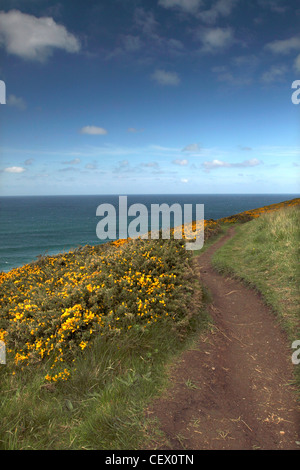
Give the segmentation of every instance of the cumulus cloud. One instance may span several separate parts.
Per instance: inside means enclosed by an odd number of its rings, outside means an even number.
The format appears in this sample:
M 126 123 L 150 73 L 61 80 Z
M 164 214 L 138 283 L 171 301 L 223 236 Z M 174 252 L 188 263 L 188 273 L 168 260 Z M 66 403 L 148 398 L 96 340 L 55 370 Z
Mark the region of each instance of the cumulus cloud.
M 75 165 L 79 164 L 81 160 L 79 158 L 76 158 L 72 159 L 73 160 L 63 162 L 63 164 L 74 165 Z
M 295 60 L 294 64 L 294 68 L 296 71 L 296 72 L 300 73 L 300 53 Z
M 234 39 L 234 35 L 232 30 L 230 27 L 224 28 L 217 27 L 215 28 L 206 28 L 200 31 L 197 35 L 200 39 L 202 43 L 202 52 L 216 52 L 220 50 L 224 49 L 228 47 L 233 43 Z
M 240 149 L 244 151 L 252 151 L 252 147 L 246 146 L 240 146 Z
M 244 162 L 235 163 L 231 163 L 215 159 L 212 161 L 207 161 L 203 163 L 203 167 L 207 170 L 215 169 L 224 167 L 227 168 L 236 168 L 253 167 L 261 164 L 263 163 L 259 160 L 255 158 L 252 159 L 243 161 Z
M 199 144 L 195 143 L 194 144 L 190 144 L 186 146 L 182 149 L 183 152 L 187 152 L 194 153 L 202 151 L 201 150 L 201 146 L 200 148 Z
M 201 18 L 204 22 L 208 23 L 213 24 L 216 22 L 219 17 L 228 17 L 231 13 L 233 8 L 236 4 L 238 0 L 217 0 L 209 9 L 205 10 L 199 12 L 197 16 Z
M 65 168 L 57 170 L 60 172 L 76 172 L 81 171 L 77 168 L 71 167 L 67 167 Z
M 0 43 L 6 50 L 10 54 L 17 55 L 23 59 L 43 62 L 51 55 L 54 49 L 61 49 L 70 53 L 74 53 L 80 50 L 80 41 L 62 25 L 57 24 L 51 17 L 44 17 L 38 18 L 32 15 L 23 13 L 18 10 L 12 10 L 8 12 L 0 12 Z
M 287 67 L 283 65 L 279 65 L 275 66 L 272 66 L 271 69 L 263 73 L 262 77 L 262 81 L 268 83 L 279 81 L 283 80 L 287 71 Z
M 278 54 L 288 54 L 293 51 L 298 50 L 300 50 L 300 36 L 294 36 L 290 38 L 283 40 L 276 40 L 266 44 L 265 48 L 273 53 Z
M 91 126 L 90 125 L 82 128 L 81 127 L 80 133 L 84 134 L 95 135 L 105 135 L 108 133 L 106 129 L 102 128 L 103 127 Z
M 212 67 L 212 72 L 216 74 L 217 80 L 224 83 L 228 83 L 232 85 L 239 86 L 246 86 L 252 83 L 256 74 L 257 69 L 260 64 L 260 59 L 256 56 L 252 54 L 245 55 L 234 57 L 229 61 L 225 64 L 221 65 L 221 64 Z
M 151 162 L 143 163 L 140 165 L 146 168 L 159 168 L 159 164 L 157 162 L 153 161 Z
M 164 70 L 160 69 L 158 69 L 152 74 L 151 78 L 155 81 L 161 85 L 171 86 L 175 86 L 179 85 L 180 81 L 180 79 L 177 73 L 175 72 L 168 72 Z
M 188 160 L 186 159 L 176 159 L 171 163 L 182 166 L 188 165 Z
M 166 8 L 178 8 L 189 13 L 193 13 L 197 11 L 199 7 L 203 2 L 203 0 L 159 0 L 158 4 L 163 7 Z
M 212 161 L 207 161 L 203 163 L 203 165 L 205 168 L 206 169 L 211 169 L 223 167 L 230 167 L 230 163 L 228 163 L 223 161 L 217 160 L 219 159 L 215 159 Z
M 21 110 L 25 110 L 26 108 L 26 103 L 23 98 L 15 96 L 15 95 L 12 94 L 8 96 L 7 101 L 7 105 L 10 106 L 15 107 Z
M 134 21 L 136 25 L 146 36 L 150 36 L 151 37 L 155 35 L 156 35 L 156 28 L 157 30 L 158 23 L 155 19 L 154 14 L 151 12 L 146 11 L 142 8 L 136 8 L 134 15 Z
M 127 49 L 122 48 L 128 53 L 143 51 L 143 61 L 153 61 L 157 56 L 157 50 L 159 50 L 161 54 L 165 54 L 169 56 L 179 56 L 183 54 L 185 50 L 183 43 L 179 40 L 171 37 L 164 37 L 160 32 L 159 27 L 159 23 L 156 19 L 152 11 L 148 11 L 143 8 L 136 8 L 134 14 L 134 26 L 139 30 L 139 36 L 127 36 L 125 46 Z M 128 47 L 133 49 L 128 50 Z
M 129 127 L 127 130 L 127 132 L 132 133 L 137 133 L 142 132 L 145 130 L 143 129 L 138 129 L 133 127 Z
M 124 50 L 128 52 L 134 52 L 138 50 L 142 47 L 142 42 L 139 36 L 127 35 L 125 35 L 122 37 L 123 41 Z
M 89 163 L 85 165 L 85 169 L 89 169 L 94 170 L 98 168 L 98 167 L 96 163 Z
M 158 4 L 165 8 L 172 8 L 178 9 L 187 13 L 192 14 L 201 19 L 204 23 L 214 24 L 219 17 L 227 17 L 231 14 L 232 10 L 239 0 L 215 0 L 209 8 L 205 9 L 205 2 L 202 0 L 159 0 Z
M 288 7 L 287 5 L 283 5 L 282 2 L 282 0 L 258 0 L 258 4 L 262 7 L 270 10 L 276 13 L 284 13 Z M 283 0 L 283 4 L 284 2 L 284 0 Z
M 137 52 L 143 47 L 143 43 L 139 36 L 127 35 L 120 35 L 119 41 L 120 45 L 113 50 L 107 55 L 107 59 L 111 59 L 116 57 L 119 56 L 127 56 L 128 54 L 132 54 Z
M 13 173 L 22 173 L 27 170 L 26 169 L 22 167 L 14 166 L 12 167 L 8 167 L 4 169 L 4 172 Z
M 112 169 L 113 173 L 122 174 L 138 174 L 142 172 L 143 172 L 141 165 L 131 166 L 130 162 L 126 159 L 123 160 L 118 162 L 117 166 Z

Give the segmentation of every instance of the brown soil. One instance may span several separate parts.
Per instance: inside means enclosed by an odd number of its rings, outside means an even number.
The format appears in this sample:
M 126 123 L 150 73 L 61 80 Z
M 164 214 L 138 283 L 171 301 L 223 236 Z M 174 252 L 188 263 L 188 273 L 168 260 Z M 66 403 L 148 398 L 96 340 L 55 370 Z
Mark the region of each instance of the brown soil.
M 214 302 L 209 306 L 214 325 L 211 331 L 200 337 L 197 343 L 181 355 L 177 364 L 172 367 L 170 374 L 170 386 L 165 393 L 154 401 L 148 411 L 148 416 L 157 419 L 163 436 L 158 442 L 151 442 L 152 449 L 172 450 L 221 449 L 300 449 L 300 413 L 295 391 L 291 385 L 294 366 L 291 361 L 292 348 L 276 320 L 274 314 L 265 306 L 260 296 L 239 281 L 218 274 L 211 266 L 211 256 L 223 243 L 233 236 L 233 228 L 226 235 L 199 257 L 201 273 L 201 281 L 210 291 Z

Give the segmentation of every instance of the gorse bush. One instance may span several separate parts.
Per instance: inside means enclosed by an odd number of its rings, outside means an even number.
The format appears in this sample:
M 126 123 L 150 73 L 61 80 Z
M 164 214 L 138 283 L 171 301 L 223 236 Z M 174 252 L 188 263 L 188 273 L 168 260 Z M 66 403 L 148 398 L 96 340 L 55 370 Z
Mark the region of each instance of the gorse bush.
M 91 346 L 96 336 L 102 336 L 106 339 L 113 335 L 119 335 L 131 329 L 144 330 L 155 322 L 171 322 L 179 336 L 185 334 L 193 318 L 199 311 L 201 303 L 201 292 L 196 277 L 191 254 L 186 250 L 183 242 L 171 240 L 139 240 L 120 242 L 92 247 L 88 246 L 66 254 L 41 258 L 36 262 L 13 270 L 6 274 L 2 273 L 0 279 L 0 339 L 6 343 L 8 358 L 8 365 L 12 371 L 33 364 L 46 363 L 48 372 L 44 378 L 48 381 L 65 380 L 69 377 L 73 364 L 82 351 Z
M 9 369 L 14 373 L 16 369 L 31 365 L 46 364 L 47 373 L 45 379 L 49 381 L 64 380 L 68 378 L 79 355 L 92 345 L 95 338 L 101 336 L 105 339 L 134 329 L 141 331 L 158 322 L 167 322 L 172 324 L 179 337 L 184 336 L 198 313 L 201 303 L 201 292 L 191 251 L 186 250 L 183 241 L 177 240 L 122 240 L 94 247 L 86 246 L 72 252 L 55 256 L 40 257 L 38 261 L 5 273 L 0 273 L 0 340 L 5 341 Z M 209 220 L 204 222 L 205 240 L 220 233 L 222 224 L 242 222 L 282 208 L 299 204 L 299 199 L 283 202 L 217 220 Z M 288 229 L 284 226 L 279 230 L 275 220 L 277 212 L 274 212 L 274 223 L 269 224 L 269 236 L 285 239 Z M 266 236 L 266 230 L 262 230 L 256 233 L 259 244 Z M 194 222 L 184 235 L 189 239 L 196 226 Z M 261 224 L 270 223 L 261 218 Z M 276 232 L 271 230 L 276 224 Z M 297 225 L 291 222 L 292 229 Z
M 265 214 L 274 213 L 281 210 L 281 209 L 294 207 L 300 204 L 300 198 L 296 198 L 291 200 L 281 202 L 242 212 L 234 215 L 219 219 L 218 220 L 219 223 L 232 224 L 239 222 L 240 223 L 245 223 L 260 217 Z

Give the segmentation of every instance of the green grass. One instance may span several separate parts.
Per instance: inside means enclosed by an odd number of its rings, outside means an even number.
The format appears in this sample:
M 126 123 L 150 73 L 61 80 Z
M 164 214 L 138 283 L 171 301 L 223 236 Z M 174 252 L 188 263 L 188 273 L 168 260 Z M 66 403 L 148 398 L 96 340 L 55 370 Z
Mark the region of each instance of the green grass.
M 218 231 L 214 234 L 205 240 L 202 248 L 198 250 L 193 250 L 192 253 L 193 256 L 197 256 L 203 253 L 211 246 L 218 241 L 221 237 L 225 235 L 228 230 L 229 230 L 230 226 L 229 224 L 222 223 L 218 223 Z
M 143 270 L 154 269 L 155 277 L 161 274 L 157 269 L 164 269 L 166 273 L 177 272 L 177 281 L 174 300 L 184 311 L 177 324 L 163 317 L 143 329 L 143 323 L 133 322 L 131 330 L 116 328 L 114 334 L 99 336 L 83 352 L 77 349 L 75 362 L 71 369 L 71 375 L 67 381 L 45 383 L 45 375 L 49 370 L 52 361 L 39 360 L 13 373 L 8 366 L 0 365 L 0 449 L 136 449 L 145 448 L 149 442 L 159 441 L 160 433 L 156 422 L 145 414 L 145 410 L 153 398 L 161 393 L 168 384 L 168 369 L 184 349 L 191 348 L 199 334 L 211 327 L 211 320 L 205 310 L 205 305 L 211 300 L 209 293 L 202 289 L 202 305 L 193 302 L 195 288 L 190 288 L 197 277 L 195 267 L 183 273 L 188 265 L 180 257 L 181 252 L 171 246 L 165 251 L 159 244 L 155 265 L 148 263 L 142 265 L 140 259 L 144 251 L 135 252 L 135 246 L 125 248 L 126 258 L 132 252 L 133 273 L 137 272 L 139 265 Z M 299 301 L 297 284 L 299 277 L 298 265 L 299 209 L 292 209 L 265 215 L 241 226 L 236 224 L 237 235 L 214 256 L 214 263 L 221 271 L 233 273 L 261 291 L 267 303 L 273 308 L 292 340 L 300 339 L 299 318 Z M 86 284 L 80 283 L 70 290 L 70 295 L 60 302 L 68 302 L 76 294 L 74 302 L 84 298 L 86 302 L 97 301 L 95 295 L 89 297 L 86 290 L 90 283 L 94 286 L 94 269 L 97 253 L 82 257 L 82 252 L 77 252 L 76 262 L 66 266 L 67 257 L 49 258 L 53 265 L 48 268 L 45 260 L 41 260 L 41 269 L 49 269 L 49 279 L 53 279 L 53 292 L 49 301 L 55 303 L 51 311 L 55 312 L 56 299 L 61 284 L 55 282 L 61 278 L 60 269 L 71 276 L 82 266 L 86 266 Z M 23 296 L 34 295 L 36 287 L 31 266 L 21 272 Z M 124 257 L 119 248 L 116 252 L 117 262 L 113 262 L 110 269 L 121 279 L 128 279 L 127 264 L 123 267 Z M 13 286 L 14 276 L 6 280 L 7 298 L 18 295 L 21 285 Z M 113 283 L 109 288 L 110 297 L 103 297 L 108 302 L 116 290 L 116 300 L 121 304 L 128 288 L 119 291 Z M 204 251 L 227 231 L 228 225 L 216 235 L 208 239 L 200 252 Z M 146 290 L 141 289 L 140 273 L 132 289 L 139 289 L 139 295 L 147 298 Z M 23 319 L 13 327 L 20 327 L 12 337 L 14 341 L 21 339 Z M 14 318 L 14 309 L 11 317 L 2 315 L 2 322 L 5 327 L 8 318 Z M 174 313 L 178 314 L 178 305 L 174 302 Z M 134 308 L 134 295 L 128 300 Z M 193 383 L 187 380 L 186 387 L 194 387 Z M 168 299 L 167 308 L 173 308 Z M 10 299 L 6 305 L 13 306 Z M 132 283 L 133 275 L 127 281 Z M 66 289 L 67 281 L 61 288 Z M 158 292 L 162 291 L 163 283 Z
M 186 250 L 180 251 L 175 243 L 167 242 L 156 264 L 146 263 L 143 268 L 146 273 L 160 267 L 168 273 L 176 272 L 178 288 L 172 290 L 173 296 L 166 297 L 167 308 L 171 311 L 172 303 L 177 300 L 179 307 L 174 304 L 174 316 L 187 306 L 178 323 L 168 316 L 161 316 L 144 328 L 144 323 L 139 323 L 137 313 L 131 329 L 119 328 L 106 335 L 97 335 L 83 351 L 76 349 L 76 361 L 68 363 L 70 377 L 67 381 L 46 382 L 45 377 L 51 364 L 51 356 L 40 359 L 35 356 L 28 365 L 14 368 L 13 364 L 0 365 L 0 449 L 8 450 L 27 449 L 71 450 L 82 449 L 138 449 L 159 438 L 159 431 L 155 422 L 144 413 L 148 403 L 164 389 L 168 382 L 168 365 L 174 362 L 182 350 L 189 347 L 198 335 L 209 327 L 210 320 L 205 310 L 207 294 L 201 291 L 192 258 L 189 266 Z M 132 259 L 142 269 L 144 243 L 140 243 Z M 14 277 L 10 277 L 2 286 L 2 302 L 5 292 L 3 285 L 7 288 L 7 299 L 11 294 Z M 116 270 L 127 273 L 127 265 L 119 262 L 110 267 L 116 278 Z M 14 341 L 23 340 L 22 336 L 27 330 L 21 328 L 25 321 L 21 318 L 17 335 L 11 337 Z M 30 266 L 22 276 L 22 286 L 28 281 L 34 287 Z M 49 272 L 49 279 L 55 277 L 59 268 L 55 265 Z M 16 323 L 13 316 L 3 316 L 1 321 Z M 125 287 L 119 294 L 118 301 L 122 302 L 126 291 Z M 134 287 L 142 297 L 144 291 L 139 284 Z M 129 245 L 123 249 L 127 256 L 131 249 Z M 51 299 L 53 304 L 57 295 L 54 289 Z M 77 288 L 80 293 L 84 286 L 81 282 Z M 71 268 L 78 265 L 73 262 L 68 272 L 73 272 Z M 163 286 L 162 282 L 159 286 L 159 293 Z M 63 260 L 58 257 L 57 263 Z M 8 359 L 12 361 L 10 352 Z M 157 249 L 161 250 L 159 242 Z
M 287 333 L 290 342 L 300 339 L 299 290 L 299 236 L 300 232 L 299 221 L 299 207 L 284 209 L 277 212 L 265 214 L 258 218 L 241 226 L 236 226 L 236 236 L 229 241 L 219 250 L 215 254 L 212 261 L 214 266 L 221 272 L 234 275 L 243 280 L 261 293 L 266 303 L 271 307 L 282 327 Z M 295 366 L 296 381 L 300 386 L 300 375 L 299 366 Z
M 156 427 L 150 418 L 145 418 L 145 408 L 151 399 L 162 391 L 168 382 L 167 365 L 175 360 L 183 349 L 189 347 L 197 334 L 207 328 L 210 323 L 208 316 L 202 311 L 186 339 L 181 342 L 168 323 L 154 325 L 143 332 L 133 330 L 104 342 L 101 338 L 77 360 L 76 371 L 67 382 L 45 384 L 43 367 L 28 368 L 21 373 L 12 376 L 6 372 L 3 366 L 0 370 L 1 391 L 0 422 L 0 449 L 12 450 L 21 449 L 142 449 L 146 442 L 156 438 Z

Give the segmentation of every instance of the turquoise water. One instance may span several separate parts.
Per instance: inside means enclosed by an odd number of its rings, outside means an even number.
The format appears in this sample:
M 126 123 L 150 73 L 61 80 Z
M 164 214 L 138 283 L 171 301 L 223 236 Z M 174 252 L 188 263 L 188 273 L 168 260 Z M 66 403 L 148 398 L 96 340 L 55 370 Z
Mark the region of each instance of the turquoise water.
M 100 219 L 96 214 L 96 210 L 99 205 L 105 203 L 111 203 L 118 210 L 118 196 L 54 196 L 0 197 L 0 271 L 6 271 L 33 261 L 40 255 L 55 254 L 88 244 L 95 245 L 103 242 L 96 237 L 96 226 Z M 135 203 L 143 203 L 150 210 L 151 204 L 193 204 L 194 209 L 199 204 L 204 204 L 204 219 L 216 219 L 259 207 L 292 199 L 299 196 L 293 194 L 271 195 L 134 195 L 128 196 L 128 206 Z M 128 218 L 128 222 L 133 219 Z

